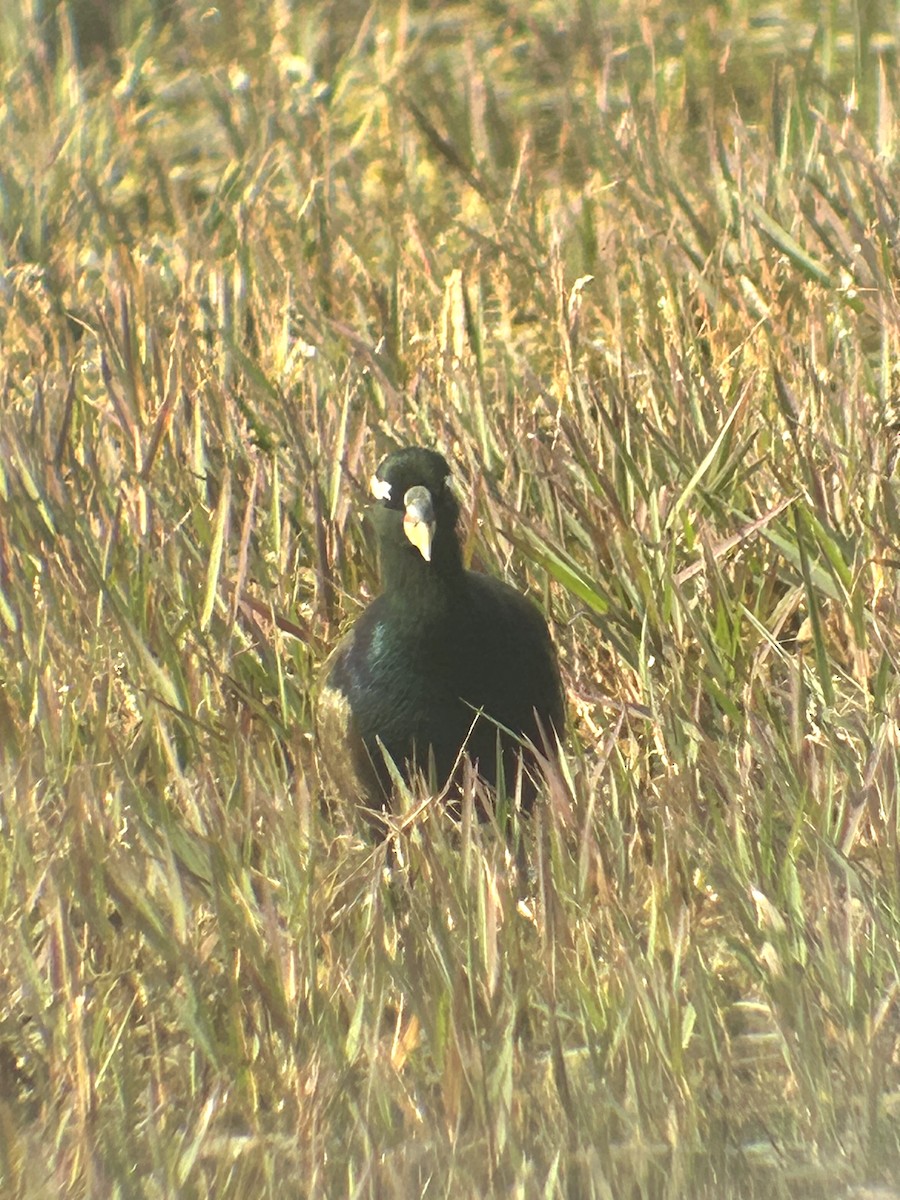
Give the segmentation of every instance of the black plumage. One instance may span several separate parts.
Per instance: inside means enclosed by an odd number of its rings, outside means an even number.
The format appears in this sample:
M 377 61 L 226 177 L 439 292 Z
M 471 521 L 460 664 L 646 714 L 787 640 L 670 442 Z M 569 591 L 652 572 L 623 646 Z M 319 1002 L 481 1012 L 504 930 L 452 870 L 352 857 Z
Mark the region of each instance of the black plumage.
M 317 710 L 320 749 L 327 770 L 341 794 L 375 814 L 391 807 L 391 776 L 385 751 L 407 781 L 418 771 L 441 789 L 458 770 L 463 747 L 488 785 L 497 786 L 501 774 L 506 790 L 513 792 L 524 741 L 552 754 L 564 724 L 564 701 L 557 660 L 545 620 L 533 603 L 501 580 L 464 568 L 456 527 L 459 511 L 445 459 L 435 451 L 414 447 L 395 452 L 383 461 L 371 482 L 376 499 L 370 515 L 379 538 L 383 591 L 367 608 L 327 662 Z M 521 793 L 525 808 L 533 801 L 536 783 L 526 769 Z

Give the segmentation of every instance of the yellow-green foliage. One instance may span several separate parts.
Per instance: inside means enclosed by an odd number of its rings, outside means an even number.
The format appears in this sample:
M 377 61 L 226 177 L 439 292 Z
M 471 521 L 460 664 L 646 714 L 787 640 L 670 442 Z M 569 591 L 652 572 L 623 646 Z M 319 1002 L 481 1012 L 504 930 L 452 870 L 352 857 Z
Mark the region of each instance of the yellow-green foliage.
M 900 963 L 898 359 L 897 13 L 885 3 L 361 3 L 34 0 L 1 6 L 0 32 L 0 1191 L 4 1198 L 579 1197 L 638 1200 L 895 1197 L 900 1167 Z M 317 774 L 312 721 L 316 669 L 378 583 L 363 514 L 368 473 L 395 440 L 438 445 L 458 471 L 467 558 L 530 589 L 550 617 L 569 690 L 571 736 L 533 822 L 452 825 L 426 798 L 397 837 L 391 865 Z

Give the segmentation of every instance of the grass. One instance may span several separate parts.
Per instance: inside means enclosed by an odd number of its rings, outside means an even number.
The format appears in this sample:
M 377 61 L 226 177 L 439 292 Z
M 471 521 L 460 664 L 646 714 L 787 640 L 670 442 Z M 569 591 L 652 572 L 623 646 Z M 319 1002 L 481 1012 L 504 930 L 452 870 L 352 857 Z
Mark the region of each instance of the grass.
M 6 6 L 0 20 L 0 334 L 0 1182 L 5 1197 L 309 1197 L 896 1198 L 900 1163 L 900 895 L 898 563 L 897 50 L 893 5 L 533 5 L 78 3 L 49 6 Z M 570 697 L 571 737 L 536 816 L 504 835 L 465 812 L 457 828 L 426 803 L 406 831 L 394 870 L 318 774 L 313 739 L 315 677 L 328 648 L 377 586 L 377 562 L 362 516 L 367 475 L 388 446 L 408 439 L 437 445 L 453 457 L 464 502 L 467 557 L 531 590 L 551 619 Z

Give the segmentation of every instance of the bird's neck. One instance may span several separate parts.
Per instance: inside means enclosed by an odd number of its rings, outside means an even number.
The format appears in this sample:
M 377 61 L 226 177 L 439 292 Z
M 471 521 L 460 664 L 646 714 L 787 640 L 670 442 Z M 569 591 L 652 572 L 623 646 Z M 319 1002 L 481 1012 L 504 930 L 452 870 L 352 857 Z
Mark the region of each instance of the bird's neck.
M 453 538 L 448 546 L 440 547 L 436 540 L 432 562 L 426 562 L 417 551 L 407 551 L 405 547 L 383 556 L 382 567 L 383 591 L 390 601 L 400 605 L 409 613 L 435 612 L 452 605 L 464 585 L 465 575 L 460 549 Z

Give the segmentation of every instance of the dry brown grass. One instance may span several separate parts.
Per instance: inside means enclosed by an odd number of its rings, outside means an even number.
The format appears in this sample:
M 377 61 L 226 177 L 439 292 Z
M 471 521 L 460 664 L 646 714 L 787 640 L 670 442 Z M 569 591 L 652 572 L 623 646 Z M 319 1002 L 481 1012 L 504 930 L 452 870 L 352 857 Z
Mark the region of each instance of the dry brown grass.
M 653 1200 L 887 1195 L 900 1170 L 900 855 L 898 851 L 897 373 L 896 16 L 889 6 L 691 6 L 530 4 L 131 4 L 57 7 L 55 27 L 9 5 L 0 19 L 0 334 L 0 1188 L 7 1197 L 575 1196 Z M 368 471 L 394 438 L 440 445 L 458 468 L 471 560 L 527 586 L 546 608 L 560 649 L 573 716 L 566 759 L 535 819 L 504 838 L 490 825 L 417 820 L 392 873 L 335 796 L 325 810 L 312 747 L 311 696 L 325 650 L 377 584 L 377 562 L 361 516 Z

